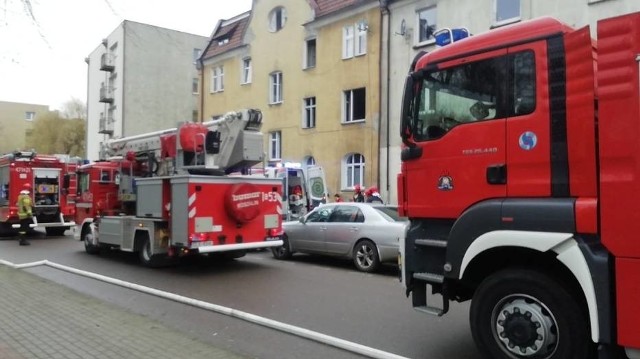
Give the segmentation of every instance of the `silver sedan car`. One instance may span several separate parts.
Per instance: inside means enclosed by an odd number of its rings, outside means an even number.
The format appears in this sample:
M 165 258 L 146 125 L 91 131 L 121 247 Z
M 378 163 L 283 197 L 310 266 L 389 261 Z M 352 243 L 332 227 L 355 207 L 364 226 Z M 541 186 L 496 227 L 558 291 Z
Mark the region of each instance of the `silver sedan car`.
M 366 272 L 376 271 L 382 262 L 397 262 L 399 243 L 399 238 L 403 237 L 407 220 L 398 216 L 397 207 L 365 203 L 341 202 L 321 205 L 298 221 L 287 222 L 283 223 L 284 237 L 284 246 L 272 248 L 273 256 L 277 259 L 288 259 L 296 252 L 336 256 L 352 258 L 357 269 Z

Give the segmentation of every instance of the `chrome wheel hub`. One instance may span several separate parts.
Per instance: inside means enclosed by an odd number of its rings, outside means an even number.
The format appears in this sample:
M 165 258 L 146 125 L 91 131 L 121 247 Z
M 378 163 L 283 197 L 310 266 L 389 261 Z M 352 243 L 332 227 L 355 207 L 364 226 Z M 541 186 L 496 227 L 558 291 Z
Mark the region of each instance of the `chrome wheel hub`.
M 532 297 L 522 294 L 506 297 L 495 307 L 493 315 L 494 321 L 494 333 L 499 341 L 503 344 L 501 349 L 517 357 L 525 357 L 548 358 L 552 356 L 558 344 L 558 329 L 556 321 L 553 315 L 544 304 Z

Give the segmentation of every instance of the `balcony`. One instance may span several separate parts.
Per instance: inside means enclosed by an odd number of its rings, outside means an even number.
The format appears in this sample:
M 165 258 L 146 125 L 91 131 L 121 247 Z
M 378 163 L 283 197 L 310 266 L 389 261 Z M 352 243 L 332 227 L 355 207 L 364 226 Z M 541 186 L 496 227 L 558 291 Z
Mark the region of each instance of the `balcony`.
M 114 121 L 112 116 L 105 116 L 104 113 L 100 113 L 99 125 L 99 129 L 98 133 L 102 134 L 113 135 L 114 129 Z
M 105 86 L 103 83 L 100 88 L 100 91 L 99 102 L 112 104 L 114 102 L 113 87 L 111 86 Z
M 102 71 L 113 72 L 115 68 L 114 57 L 112 54 L 106 53 L 101 55 L 100 70 Z

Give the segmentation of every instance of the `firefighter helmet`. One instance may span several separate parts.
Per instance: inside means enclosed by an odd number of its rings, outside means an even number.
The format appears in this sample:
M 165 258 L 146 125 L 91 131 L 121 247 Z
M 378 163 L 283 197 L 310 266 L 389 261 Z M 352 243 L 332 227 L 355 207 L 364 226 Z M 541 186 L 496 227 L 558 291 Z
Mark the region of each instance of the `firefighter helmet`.
M 360 185 L 358 184 L 357 183 L 354 187 L 354 191 L 357 193 L 362 191 L 362 189 Z

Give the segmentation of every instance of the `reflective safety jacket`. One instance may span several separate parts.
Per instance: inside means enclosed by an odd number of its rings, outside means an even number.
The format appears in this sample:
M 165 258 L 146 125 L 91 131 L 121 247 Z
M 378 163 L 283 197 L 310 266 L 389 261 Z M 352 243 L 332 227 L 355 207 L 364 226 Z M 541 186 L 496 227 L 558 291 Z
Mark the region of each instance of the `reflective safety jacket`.
M 32 202 L 31 197 L 27 194 L 20 194 L 18 198 L 17 204 L 18 208 L 18 213 L 19 219 L 23 219 L 27 218 L 32 217 Z

